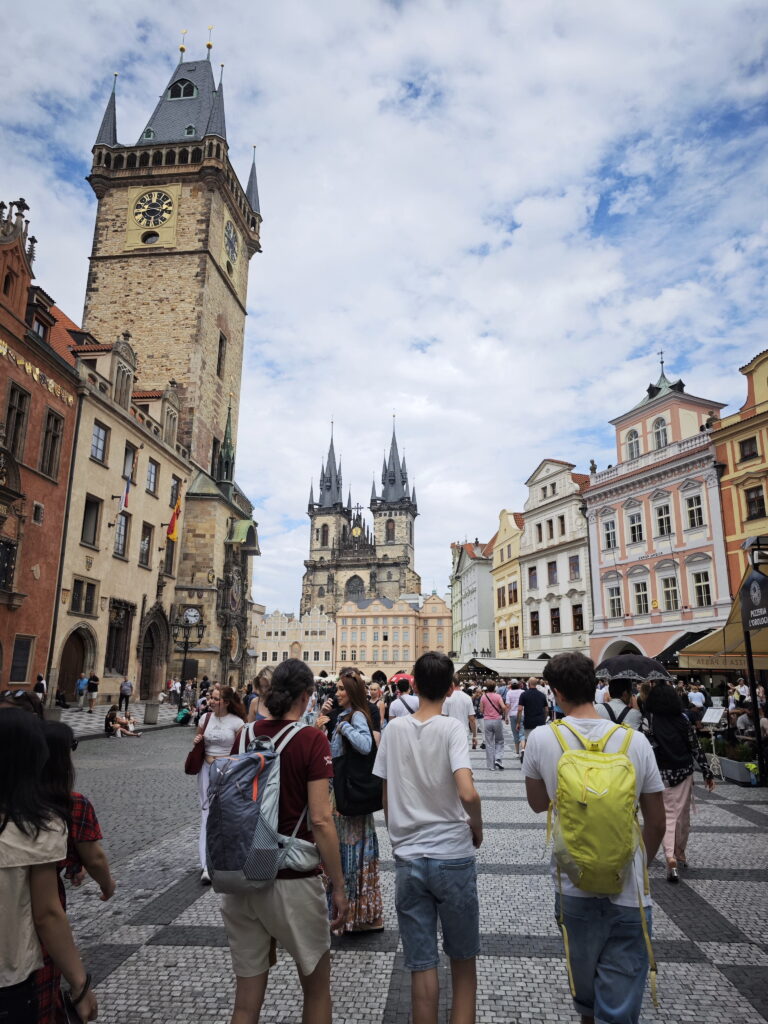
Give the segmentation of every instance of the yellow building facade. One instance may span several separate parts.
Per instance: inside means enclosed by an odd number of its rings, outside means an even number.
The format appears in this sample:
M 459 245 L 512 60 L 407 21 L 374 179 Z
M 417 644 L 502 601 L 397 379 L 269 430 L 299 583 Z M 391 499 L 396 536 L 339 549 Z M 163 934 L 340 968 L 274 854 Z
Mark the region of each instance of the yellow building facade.
M 494 618 L 496 653 L 497 660 L 516 659 L 523 656 L 524 645 L 522 605 L 522 588 L 519 562 L 520 542 L 524 526 L 523 515 L 503 509 L 499 514 L 499 527 L 493 548 L 491 574 L 494 582 Z

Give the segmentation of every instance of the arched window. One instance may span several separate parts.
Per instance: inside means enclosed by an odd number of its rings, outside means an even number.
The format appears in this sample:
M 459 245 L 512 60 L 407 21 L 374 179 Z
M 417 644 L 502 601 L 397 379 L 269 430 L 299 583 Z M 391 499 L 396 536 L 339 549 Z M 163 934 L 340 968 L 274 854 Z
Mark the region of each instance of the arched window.
M 325 596 L 325 588 L 321 585 L 318 589 L 318 597 L 322 597 L 321 598 Z
M 654 421 L 653 427 L 654 443 L 657 450 L 663 448 L 668 444 L 667 433 L 667 428 L 666 423 L 663 417 L 660 417 Z
M 362 600 L 365 595 L 365 587 L 362 579 L 359 575 L 354 575 L 347 581 L 345 589 L 345 600 L 354 601 Z
M 170 86 L 168 98 L 173 99 L 191 98 L 195 96 L 197 91 L 194 85 L 191 81 L 184 79 L 179 79 Z
M 387 519 L 385 526 L 385 540 L 388 544 L 394 542 L 395 538 L 395 524 L 393 519 Z
M 178 159 L 179 164 L 187 164 L 189 161 L 189 153 L 187 149 L 182 149 L 179 154 L 179 161 Z
M 114 169 L 122 169 L 124 165 L 124 157 L 121 155 L 116 155 L 114 162 Z
M 111 168 L 112 160 L 111 154 L 107 153 L 105 156 L 104 161 L 104 166 L 108 168 Z
M 200 162 L 203 158 L 203 152 L 201 148 L 196 148 L 192 150 L 191 157 L 191 162 L 193 163 Z
M 135 168 L 137 163 L 137 156 L 134 152 L 128 155 L 126 164 L 127 168 Z
M 149 153 L 143 152 L 139 159 L 139 166 L 142 167 L 148 166 L 150 158 Z
M 321 536 L 320 543 L 322 547 L 327 547 L 329 540 L 329 529 L 327 524 L 323 524 L 321 528 Z
M 413 544 L 413 523 L 409 521 L 408 526 L 408 535 L 409 543 Z
M 633 460 L 638 458 L 640 454 L 640 444 L 639 435 L 637 431 L 633 429 L 628 432 L 626 440 L 627 446 L 627 456 L 628 460 Z
M 166 165 L 174 165 L 176 162 L 176 154 L 175 150 L 169 150 L 166 154 L 165 161 Z
M 8 271 L 5 276 L 3 284 L 3 292 L 6 296 L 10 294 L 13 282 L 13 276 L 11 272 L 12 271 Z
M 158 166 L 162 165 L 163 161 L 163 152 L 159 150 L 154 152 L 152 158 L 152 162 L 153 166 Z
M 155 134 L 154 130 L 149 126 L 144 133 L 144 139 L 150 140 L 154 138 Z
M 188 125 L 185 129 L 185 136 L 194 137 L 195 133 L 195 129 L 194 125 Z

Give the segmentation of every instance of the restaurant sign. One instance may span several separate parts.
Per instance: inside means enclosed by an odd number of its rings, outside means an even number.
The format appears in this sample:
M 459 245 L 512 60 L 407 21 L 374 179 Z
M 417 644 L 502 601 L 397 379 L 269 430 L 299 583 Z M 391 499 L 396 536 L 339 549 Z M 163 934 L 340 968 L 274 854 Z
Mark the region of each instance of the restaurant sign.
M 754 569 L 742 586 L 740 592 L 742 623 L 744 630 L 753 631 L 768 627 L 768 577 Z

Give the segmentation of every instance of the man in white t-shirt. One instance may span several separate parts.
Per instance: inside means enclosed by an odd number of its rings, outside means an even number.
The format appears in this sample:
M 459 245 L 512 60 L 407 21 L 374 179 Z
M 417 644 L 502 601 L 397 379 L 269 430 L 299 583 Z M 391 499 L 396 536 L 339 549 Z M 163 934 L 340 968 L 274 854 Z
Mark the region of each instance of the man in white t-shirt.
M 632 685 L 629 680 L 615 679 L 610 681 L 607 688 L 609 699 L 604 702 L 595 701 L 595 709 L 597 716 L 603 719 L 622 724 L 634 729 L 639 729 L 642 721 L 642 716 L 639 710 L 633 706 Z
M 558 883 L 554 857 L 552 862 L 557 919 L 562 917 L 569 943 L 569 964 L 573 979 L 574 1005 L 582 1020 L 617 1021 L 635 1024 L 639 1019 L 649 962 L 638 901 L 642 897 L 649 933 L 651 926 L 651 897 L 644 893 L 645 863 L 653 859 L 665 833 L 664 788 L 650 743 L 645 736 L 633 729 L 627 753 L 634 766 L 636 793 L 643 820 L 643 843 L 638 846 L 620 894 L 604 896 L 576 888 L 564 873 Z M 596 717 L 594 664 L 578 652 L 559 655 L 548 662 L 544 671 L 567 723 L 593 742 L 615 729 L 606 744 L 606 753 L 617 753 L 626 737 L 626 728 Z M 577 748 L 580 742 L 568 729 L 558 725 L 536 729 L 528 740 L 523 768 L 529 805 L 536 812 L 546 811 L 556 796 L 558 763 L 563 750 L 553 729 L 557 728 L 570 747 Z
M 444 951 L 451 960 L 452 986 L 452 1021 L 474 1021 L 477 980 L 475 958 L 480 953 L 475 851 L 483 841 L 481 802 L 473 782 L 465 729 L 457 719 L 441 714 L 443 702 L 452 685 L 454 665 L 444 653 L 427 652 L 414 665 L 414 688 L 421 698 L 416 713 L 391 721 L 383 734 L 372 773 L 383 779 L 384 812 L 395 858 L 396 874 L 396 907 L 406 966 L 412 973 L 412 997 L 414 1021 L 437 1020 L 439 999 L 437 921 L 440 917 Z
M 409 683 L 405 678 L 397 681 L 398 696 L 391 703 L 389 709 L 389 720 L 414 714 L 419 709 L 419 697 L 410 693 L 411 688 Z
M 472 749 L 477 749 L 477 726 L 475 709 L 471 698 L 453 681 L 450 693 L 443 703 L 442 714 L 448 717 L 453 718 L 461 722 L 466 736 L 467 729 L 471 730 L 472 740 Z

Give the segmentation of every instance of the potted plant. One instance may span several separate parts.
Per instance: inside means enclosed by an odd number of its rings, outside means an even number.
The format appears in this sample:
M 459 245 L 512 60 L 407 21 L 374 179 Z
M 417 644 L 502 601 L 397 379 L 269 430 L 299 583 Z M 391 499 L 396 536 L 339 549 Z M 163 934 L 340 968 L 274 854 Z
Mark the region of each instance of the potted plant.
M 756 768 L 748 767 L 754 763 L 755 755 L 755 748 L 746 741 L 734 741 L 718 738 L 715 745 L 721 771 L 724 778 L 742 785 L 755 785 L 757 780 Z M 712 760 L 712 754 L 707 754 L 708 760 Z

